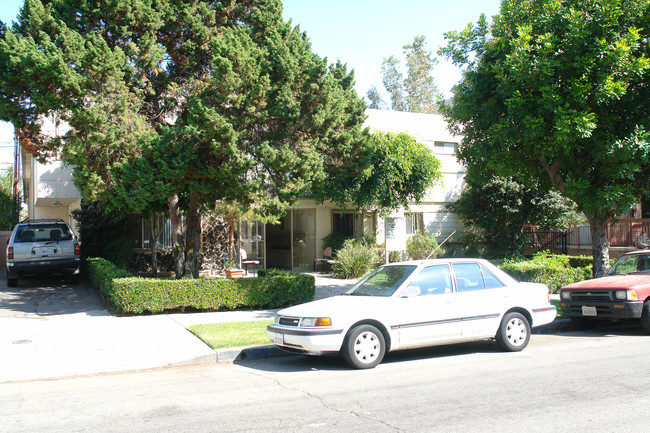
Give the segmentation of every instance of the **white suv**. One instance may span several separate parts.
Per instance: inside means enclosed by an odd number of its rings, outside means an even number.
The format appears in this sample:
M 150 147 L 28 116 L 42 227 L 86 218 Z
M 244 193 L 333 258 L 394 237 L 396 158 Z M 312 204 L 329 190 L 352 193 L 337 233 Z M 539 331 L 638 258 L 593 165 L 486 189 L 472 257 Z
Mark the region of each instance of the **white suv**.
M 34 273 L 62 273 L 70 276 L 74 283 L 78 279 L 80 264 L 80 248 L 79 243 L 71 227 L 62 220 L 48 219 L 50 220 L 25 220 L 16 225 L 7 243 L 7 286 L 16 286 L 20 275 Z

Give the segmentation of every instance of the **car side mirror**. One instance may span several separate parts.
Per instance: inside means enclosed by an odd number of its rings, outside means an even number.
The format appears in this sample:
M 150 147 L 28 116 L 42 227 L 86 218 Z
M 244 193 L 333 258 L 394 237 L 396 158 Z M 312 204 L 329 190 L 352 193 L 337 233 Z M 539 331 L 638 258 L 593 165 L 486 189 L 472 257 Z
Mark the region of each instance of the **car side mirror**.
M 408 286 L 403 292 L 401 297 L 403 298 L 407 298 L 416 297 L 421 295 L 421 290 L 419 286 Z

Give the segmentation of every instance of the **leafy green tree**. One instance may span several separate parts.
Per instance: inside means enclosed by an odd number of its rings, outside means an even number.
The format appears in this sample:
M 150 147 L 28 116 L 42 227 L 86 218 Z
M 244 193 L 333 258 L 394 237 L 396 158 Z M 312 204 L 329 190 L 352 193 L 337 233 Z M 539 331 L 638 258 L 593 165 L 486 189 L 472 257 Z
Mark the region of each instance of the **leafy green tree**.
M 398 111 L 408 111 L 407 99 L 405 98 L 403 86 L 403 74 L 399 71 L 400 61 L 392 55 L 382 61 L 382 82 L 389 95 L 391 102 L 391 109 Z
M 403 45 L 403 53 L 406 60 L 407 75 L 405 78 L 400 71 L 401 62 L 395 56 L 390 56 L 382 61 L 382 80 L 391 100 L 391 106 L 393 110 L 414 112 L 431 113 L 437 112 L 437 105 L 438 91 L 435 85 L 432 73 L 437 60 L 427 48 L 425 36 L 416 36 L 412 44 Z M 368 98 L 373 101 L 376 95 L 371 95 L 369 90 Z
M 351 202 L 360 209 L 376 206 L 383 212 L 421 202 L 424 198 L 427 190 L 442 179 L 441 163 L 425 146 L 406 133 L 392 133 L 379 131 L 372 134 L 368 147 L 367 160 L 356 168 L 350 166 L 346 173 L 340 172 L 338 176 L 333 176 L 325 185 L 325 189 L 315 196 L 318 201 L 328 198 L 343 206 Z
M 373 109 L 386 109 L 386 104 L 382 98 L 377 88 L 373 85 L 367 92 L 366 97 L 369 102 L 368 108 Z
M 14 196 L 13 179 L 13 168 L 0 171 L 0 230 L 11 230 L 15 224 L 19 221 L 20 201 L 20 196 Z
M 201 235 L 200 214 L 219 202 L 235 203 L 245 211 L 252 210 L 262 218 L 282 215 L 294 200 L 349 166 L 365 160 L 367 134 L 362 128 L 365 104 L 353 91 L 353 76 L 342 64 L 329 65 L 311 51 L 306 35 L 282 20 L 280 0 L 209 1 L 143 0 L 106 2 L 63 0 L 26 0 L 17 24 L 5 30 L 0 46 L 0 117 L 20 127 L 27 124 L 43 156 L 62 146 L 66 161 L 74 166 L 74 180 L 85 199 L 104 201 L 108 210 L 153 212 L 166 201 L 175 232 L 176 273 L 179 278 L 187 271 L 197 277 Z M 72 127 L 64 137 L 50 141 L 38 134 L 38 117 L 55 111 Z M 183 213 L 188 228 L 184 233 L 181 226 Z
M 636 202 L 649 181 L 650 149 L 648 132 L 650 125 L 650 61 L 649 57 L 650 3 L 644 0 L 517 0 L 502 3 L 501 11 L 489 28 L 483 16 L 476 26 L 469 26 L 463 32 L 447 32 L 448 46 L 439 52 L 465 68 L 462 81 L 455 87 L 453 101 L 444 106 L 444 113 L 453 131 L 465 136 L 458 152 L 460 159 L 469 166 L 488 168 L 504 176 L 510 176 L 528 185 L 551 186 L 576 203 L 591 224 L 595 276 L 602 275 L 608 266 L 609 254 L 605 225 Z
M 529 188 L 511 178 L 494 176 L 486 178 L 472 175 L 476 168 L 468 170 L 467 184 L 457 201 L 449 204 L 448 208 L 457 214 L 465 227 L 469 228 L 468 234 L 470 238 L 480 233 L 489 255 L 497 257 L 514 257 L 523 253 L 524 244 L 523 231 L 525 225 L 530 224 L 546 229 L 565 229 L 581 218 L 575 210 L 575 203 L 553 191 L 548 193 L 540 188 Z

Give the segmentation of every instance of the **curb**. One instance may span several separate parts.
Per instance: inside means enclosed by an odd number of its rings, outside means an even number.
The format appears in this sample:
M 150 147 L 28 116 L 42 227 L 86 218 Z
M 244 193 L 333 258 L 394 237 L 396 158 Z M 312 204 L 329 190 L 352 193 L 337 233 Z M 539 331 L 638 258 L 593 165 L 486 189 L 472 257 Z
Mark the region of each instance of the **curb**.
M 266 345 L 264 346 L 259 346 L 219 349 L 215 350 L 216 356 L 216 363 L 220 363 L 242 361 L 264 359 L 286 356 L 290 356 L 293 354 L 280 350 L 277 346 L 271 345 Z

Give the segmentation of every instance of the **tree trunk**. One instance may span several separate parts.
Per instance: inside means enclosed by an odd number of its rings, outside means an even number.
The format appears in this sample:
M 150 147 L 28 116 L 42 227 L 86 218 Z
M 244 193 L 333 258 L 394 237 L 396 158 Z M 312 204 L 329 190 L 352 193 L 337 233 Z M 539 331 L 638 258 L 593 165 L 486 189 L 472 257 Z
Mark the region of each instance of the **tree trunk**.
M 172 228 L 172 238 L 175 276 L 178 280 L 184 276 L 185 266 L 185 242 L 183 233 L 182 214 L 179 205 L 179 200 L 177 195 L 173 195 L 168 201 L 169 215 Z
M 158 274 L 157 255 L 157 244 L 160 237 L 164 229 L 165 224 L 160 224 L 160 217 L 156 214 L 151 214 L 148 218 L 148 222 L 150 234 L 150 249 L 151 253 L 152 273 L 155 278 Z
M 152 214 L 148 218 L 148 222 L 150 234 L 150 249 L 151 255 L 152 273 L 153 277 L 157 277 L 157 239 L 158 241 L 157 233 L 158 235 L 157 224 L 158 218 Z
M 609 263 L 609 246 L 606 229 L 606 224 L 601 223 L 597 218 L 589 218 L 589 222 L 591 227 L 592 243 L 593 265 L 592 274 L 593 278 L 602 277 L 608 269 Z
M 187 234 L 186 263 L 190 271 L 193 278 L 199 278 L 201 246 L 201 206 L 194 191 L 190 192 L 189 208 L 187 214 Z
M 235 251 L 235 225 L 234 218 L 232 214 L 228 213 L 226 217 L 229 229 L 229 236 L 228 255 L 229 261 L 234 261 L 236 256 Z M 240 266 L 241 264 L 237 265 Z

